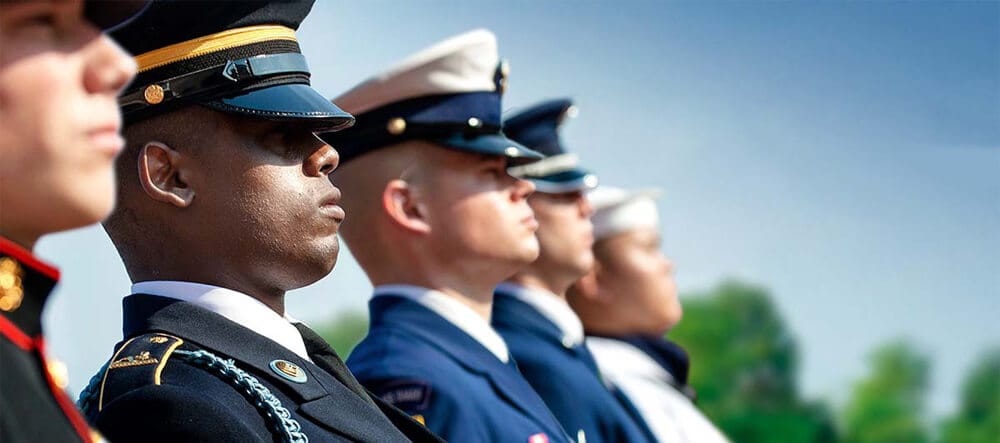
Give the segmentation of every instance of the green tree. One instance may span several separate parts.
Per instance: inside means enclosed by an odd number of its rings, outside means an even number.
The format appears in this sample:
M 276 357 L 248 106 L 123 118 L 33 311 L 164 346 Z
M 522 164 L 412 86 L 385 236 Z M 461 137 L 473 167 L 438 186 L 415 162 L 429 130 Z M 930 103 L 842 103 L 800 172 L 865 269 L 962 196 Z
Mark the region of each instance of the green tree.
M 981 356 L 963 383 L 960 408 L 956 415 L 945 421 L 941 430 L 941 442 L 946 443 L 992 443 L 1000 440 L 1000 348 L 994 348 Z
M 849 443 L 921 443 L 929 441 L 928 431 L 924 424 L 924 406 L 930 368 L 929 360 L 905 341 L 895 341 L 877 348 L 869 357 L 871 368 L 870 374 L 856 383 L 844 411 L 844 421 L 845 441 Z
M 683 298 L 684 318 L 668 336 L 684 347 L 692 357 L 690 380 L 697 392 L 699 407 L 734 441 L 744 443 L 808 443 L 837 441 L 832 415 L 823 403 L 801 399 L 797 384 L 798 352 L 796 343 L 765 289 L 730 280 L 705 293 L 692 294 Z
M 364 313 L 356 312 L 342 312 L 330 320 L 317 326 L 315 330 L 322 337 L 333 347 L 342 358 L 346 359 L 355 346 L 363 339 L 367 332 L 368 328 L 368 317 Z

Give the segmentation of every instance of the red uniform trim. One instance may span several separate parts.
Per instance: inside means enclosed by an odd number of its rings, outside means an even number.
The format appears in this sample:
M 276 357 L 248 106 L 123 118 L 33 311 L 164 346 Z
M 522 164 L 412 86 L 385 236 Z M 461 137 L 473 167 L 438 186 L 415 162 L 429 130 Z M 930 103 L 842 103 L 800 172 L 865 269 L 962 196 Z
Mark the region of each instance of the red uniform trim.
M 13 323 L 4 316 L 0 316 L 0 335 L 1 335 L 7 338 L 14 344 L 25 351 L 31 351 L 34 345 L 33 340 Z
M 0 237 L 0 252 L 13 257 L 26 265 L 48 277 L 54 280 L 59 280 L 60 276 L 60 271 L 55 267 L 45 262 L 34 256 L 31 252 L 17 244 L 3 237 Z
M 63 390 L 57 386 L 48 369 L 48 363 L 45 357 L 45 344 L 43 336 L 39 336 L 34 340 L 44 369 L 45 378 L 52 394 L 61 409 L 83 442 L 91 443 L 91 430 L 83 417 L 79 411 Z

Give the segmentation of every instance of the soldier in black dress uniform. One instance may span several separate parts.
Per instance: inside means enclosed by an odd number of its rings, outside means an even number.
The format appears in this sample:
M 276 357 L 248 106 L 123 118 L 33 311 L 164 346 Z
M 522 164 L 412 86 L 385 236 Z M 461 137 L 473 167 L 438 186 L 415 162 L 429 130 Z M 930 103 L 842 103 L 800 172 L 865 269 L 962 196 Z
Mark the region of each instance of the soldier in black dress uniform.
M 78 1 L 0 2 L 0 441 L 7 443 L 98 441 L 63 390 L 65 377 L 50 371 L 54 361 L 47 359 L 41 317 L 46 302 L 59 277 L 59 271 L 35 257 L 31 252 L 42 235 L 96 223 L 108 213 L 113 203 L 112 159 L 122 146 L 119 130 L 121 117 L 114 100 L 117 93 L 136 74 L 132 59 L 100 31 L 126 18 L 142 8 L 142 2 L 121 2 L 114 4 Z
M 338 204 L 341 195 L 326 176 L 338 166 L 338 153 L 313 134 L 318 131 L 337 131 L 355 120 L 310 87 L 310 74 L 294 33 L 312 6 L 312 1 L 155 1 L 140 15 L 111 34 L 135 55 L 140 74 L 119 99 L 124 115 L 127 146 L 116 164 L 120 188 L 117 206 L 104 225 L 119 252 L 134 284 L 123 304 L 124 338 L 81 396 L 80 404 L 90 421 L 113 442 L 181 442 L 204 441 L 261 442 L 379 442 L 440 441 L 416 421 L 364 391 L 334 351 L 315 332 L 287 315 L 283 306 L 286 291 L 311 284 L 331 272 L 338 254 L 337 232 L 346 214 Z

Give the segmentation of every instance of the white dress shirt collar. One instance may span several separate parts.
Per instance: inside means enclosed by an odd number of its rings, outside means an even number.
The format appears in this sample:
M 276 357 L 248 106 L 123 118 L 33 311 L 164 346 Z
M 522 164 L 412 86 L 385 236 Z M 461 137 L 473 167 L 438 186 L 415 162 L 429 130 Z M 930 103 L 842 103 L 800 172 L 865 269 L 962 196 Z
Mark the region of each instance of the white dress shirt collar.
M 303 339 L 293 324 L 298 322 L 286 314 L 283 318 L 260 301 L 250 296 L 233 290 L 205 284 L 179 281 L 146 281 L 132 284 L 132 293 L 148 294 L 172 298 L 190 303 L 220 315 L 277 343 L 303 358 L 310 361 Z
M 509 362 L 509 350 L 501 336 L 491 327 L 489 323 L 471 308 L 457 300 L 439 291 L 411 285 L 380 285 L 374 289 L 374 297 L 383 296 L 401 296 L 420 304 L 444 318 L 481 344 L 501 361 L 505 363 Z
M 558 327 L 562 333 L 562 342 L 565 347 L 572 347 L 584 343 L 584 329 L 581 321 L 565 300 L 550 292 L 544 290 L 527 287 L 508 282 L 502 282 L 497 288 L 498 292 L 511 295 L 533 307 Z

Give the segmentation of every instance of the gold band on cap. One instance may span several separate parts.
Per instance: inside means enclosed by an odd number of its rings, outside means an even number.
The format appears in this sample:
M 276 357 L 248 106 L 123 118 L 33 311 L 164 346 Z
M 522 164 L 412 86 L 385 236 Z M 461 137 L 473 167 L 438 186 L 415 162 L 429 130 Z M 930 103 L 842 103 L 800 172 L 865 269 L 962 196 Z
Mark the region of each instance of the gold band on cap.
M 297 41 L 294 30 L 285 26 L 275 25 L 259 25 L 233 29 L 175 44 L 154 50 L 135 56 L 139 72 L 145 71 L 179 61 L 231 48 L 265 41 L 280 40 L 286 40 Z

